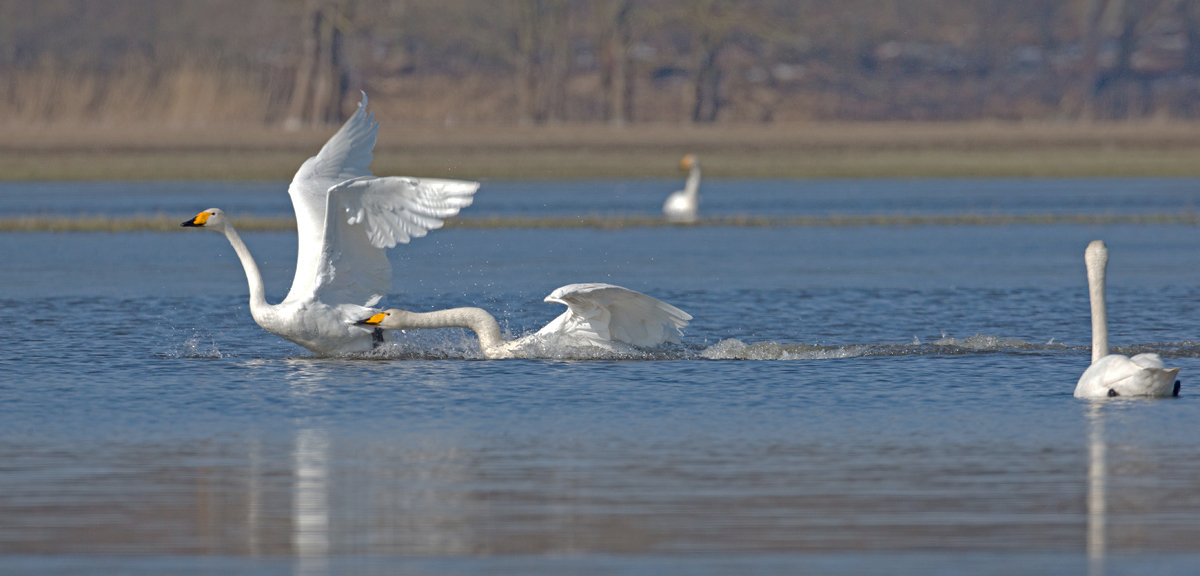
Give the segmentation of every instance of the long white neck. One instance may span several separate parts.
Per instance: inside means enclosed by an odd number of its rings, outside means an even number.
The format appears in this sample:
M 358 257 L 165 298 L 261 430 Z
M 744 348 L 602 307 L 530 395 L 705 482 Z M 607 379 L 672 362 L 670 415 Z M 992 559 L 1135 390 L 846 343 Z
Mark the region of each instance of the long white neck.
M 506 342 L 501 333 L 498 323 L 492 315 L 483 309 L 471 307 L 463 307 L 424 313 L 410 312 L 403 317 L 403 329 L 416 329 L 458 327 L 467 328 L 476 333 L 485 356 L 489 358 L 496 358 L 505 356 L 504 346 Z
M 1092 325 L 1092 363 L 1108 355 L 1109 351 L 1106 313 L 1106 268 L 1108 260 L 1108 255 L 1106 247 L 1102 241 L 1097 240 L 1088 245 L 1085 255 L 1085 260 L 1087 268 Z
M 259 313 L 268 307 L 265 297 L 265 289 L 262 277 L 259 269 L 248 249 L 232 225 L 226 224 L 223 229 L 224 234 L 234 249 L 246 273 L 250 295 L 249 303 L 252 315 L 258 321 Z
M 688 197 L 693 199 L 697 197 L 701 174 L 699 163 L 697 162 L 693 164 L 686 181 L 684 191 Z

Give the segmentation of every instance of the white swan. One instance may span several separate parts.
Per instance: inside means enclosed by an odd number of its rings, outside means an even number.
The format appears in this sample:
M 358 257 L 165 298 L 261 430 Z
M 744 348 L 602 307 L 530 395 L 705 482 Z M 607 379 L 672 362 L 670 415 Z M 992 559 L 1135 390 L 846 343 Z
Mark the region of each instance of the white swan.
M 668 197 L 663 206 L 663 212 L 668 221 L 690 223 L 696 220 L 699 202 L 698 191 L 701 175 L 699 162 L 695 155 L 689 154 L 682 158 L 680 164 L 681 169 L 690 171 L 684 189 L 673 193 Z
M 262 277 L 252 256 L 221 209 L 210 209 L 181 224 L 186 227 L 202 227 L 223 233 L 232 245 L 245 270 L 250 290 L 250 312 L 261 328 L 323 355 L 362 351 L 377 345 L 383 333 L 355 325 L 358 319 L 377 310 L 372 308 L 391 287 L 391 266 L 384 251 L 442 226 L 442 219 L 457 214 L 461 208 L 471 204 L 478 182 L 400 177 L 374 177 L 369 169 L 379 125 L 366 110 L 366 94 L 356 112 L 316 155 L 304 162 L 288 188 L 296 215 L 299 244 L 296 271 L 291 289 L 281 304 L 267 304 Z
M 565 304 L 568 310 L 535 333 L 513 341 L 505 341 L 495 318 L 484 309 L 469 307 L 421 313 L 392 309 L 376 314 L 360 322 L 361 325 L 396 330 L 458 327 L 470 329 L 477 334 L 484 356 L 490 359 L 547 357 L 543 351 L 546 346 L 560 347 L 597 348 L 618 352 L 631 351 L 632 347 L 649 348 L 668 343 L 680 343 L 681 328 L 687 326 L 692 316 L 669 304 L 638 292 L 614 285 L 595 283 L 566 285 L 553 291 L 544 301 Z
M 1158 354 L 1146 353 L 1131 357 L 1108 353 L 1108 337 L 1105 298 L 1106 294 L 1106 268 L 1109 254 L 1103 241 L 1097 240 L 1090 243 L 1085 252 L 1092 320 L 1092 363 L 1079 380 L 1073 396 L 1080 398 L 1095 398 L 1115 396 L 1156 396 L 1161 397 L 1177 395 L 1179 391 L 1179 383 L 1175 380 L 1180 368 L 1167 369 Z

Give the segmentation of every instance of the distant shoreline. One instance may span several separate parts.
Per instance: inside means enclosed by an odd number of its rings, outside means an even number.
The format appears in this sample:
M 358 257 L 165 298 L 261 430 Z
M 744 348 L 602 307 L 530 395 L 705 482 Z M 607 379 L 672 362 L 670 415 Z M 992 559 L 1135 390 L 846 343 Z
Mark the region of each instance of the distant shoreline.
M 1200 123 L 972 123 L 849 123 L 737 124 L 699 127 L 673 124 L 634 125 L 621 129 L 589 124 L 542 127 L 488 126 L 444 128 L 383 125 L 372 168 L 377 174 L 482 179 L 681 178 L 677 161 L 686 153 L 699 154 L 707 178 L 955 178 L 1000 177 L 1200 177 Z M 20 125 L 4 127 L 5 138 L 0 143 L 0 181 L 110 180 L 289 180 L 302 161 L 317 152 L 334 129 L 287 132 L 277 128 L 221 126 L 211 127 Z

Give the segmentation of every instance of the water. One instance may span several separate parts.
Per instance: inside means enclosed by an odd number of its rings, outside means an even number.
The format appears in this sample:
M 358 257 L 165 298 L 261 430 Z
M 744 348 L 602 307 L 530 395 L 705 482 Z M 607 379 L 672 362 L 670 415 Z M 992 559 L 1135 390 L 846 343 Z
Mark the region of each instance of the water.
M 826 228 L 661 228 L 618 230 L 443 230 L 393 251 L 395 286 L 387 304 L 419 311 L 470 304 L 493 310 L 511 336 L 534 331 L 561 311 L 540 299 L 566 282 L 605 281 L 648 292 L 695 315 L 682 346 L 647 359 L 479 361 L 478 346 L 461 329 L 404 334 L 382 359 L 321 359 L 256 327 L 248 315 L 244 274 L 224 238 L 208 233 L 0 234 L 0 497 L 0 574 L 457 574 L 999 573 L 1187 574 L 1200 560 L 1200 399 L 1192 383 L 1200 370 L 1200 264 L 1194 227 L 1049 225 Z M 1188 209 L 1195 181 L 1031 181 L 1015 181 L 905 182 L 890 195 L 885 210 L 952 214 L 981 205 L 946 190 L 976 188 L 1000 211 L 1060 212 Z M 1157 351 L 1182 370 L 1183 396 L 1171 400 L 1078 401 L 1070 394 L 1090 355 L 1083 249 L 1095 237 L 1109 243 L 1110 340 L 1124 352 Z M 145 194 L 180 219 L 236 196 L 210 184 L 119 185 L 105 199 L 86 192 L 111 185 L 5 185 L 0 196 L 22 199 L 18 213 L 129 213 Z M 472 215 L 580 213 L 579 189 L 636 190 L 648 183 L 509 183 L 484 188 Z M 881 182 L 716 183 L 747 198 L 816 186 L 826 192 L 796 192 L 786 210 L 878 213 Z M 263 271 L 272 302 L 287 292 L 296 256 L 292 233 L 244 234 Z M 279 188 L 244 194 L 247 209 L 270 215 L 287 201 Z M 630 192 L 597 212 L 653 212 Z M 714 185 L 704 207 L 721 204 Z
M 704 180 L 701 194 L 703 214 L 710 216 L 751 215 L 782 216 L 814 216 L 892 214 L 915 215 L 974 214 L 1003 215 L 1167 213 L 1194 212 L 1200 209 L 1200 179 L 1125 179 L 861 180 Z M 166 214 L 183 218 L 210 207 L 220 207 L 232 216 L 293 216 L 286 182 L 86 182 L 0 183 L 0 205 L 4 206 L 3 216 L 101 216 L 147 216 Z M 485 181 L 472 207 L 463 216 L 602 216 L 659 215 L 666 194 L 683 186 L 680 180 Z

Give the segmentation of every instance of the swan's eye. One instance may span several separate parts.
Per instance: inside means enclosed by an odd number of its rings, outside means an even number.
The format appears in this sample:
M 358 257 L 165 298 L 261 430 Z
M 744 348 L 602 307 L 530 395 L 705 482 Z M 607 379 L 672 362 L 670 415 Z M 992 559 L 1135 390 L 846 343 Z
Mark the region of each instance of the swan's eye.
M 1109 397 L 1118 397 L 1119 393 L 1114 389 L 1109 389 L 1107 395 Z

